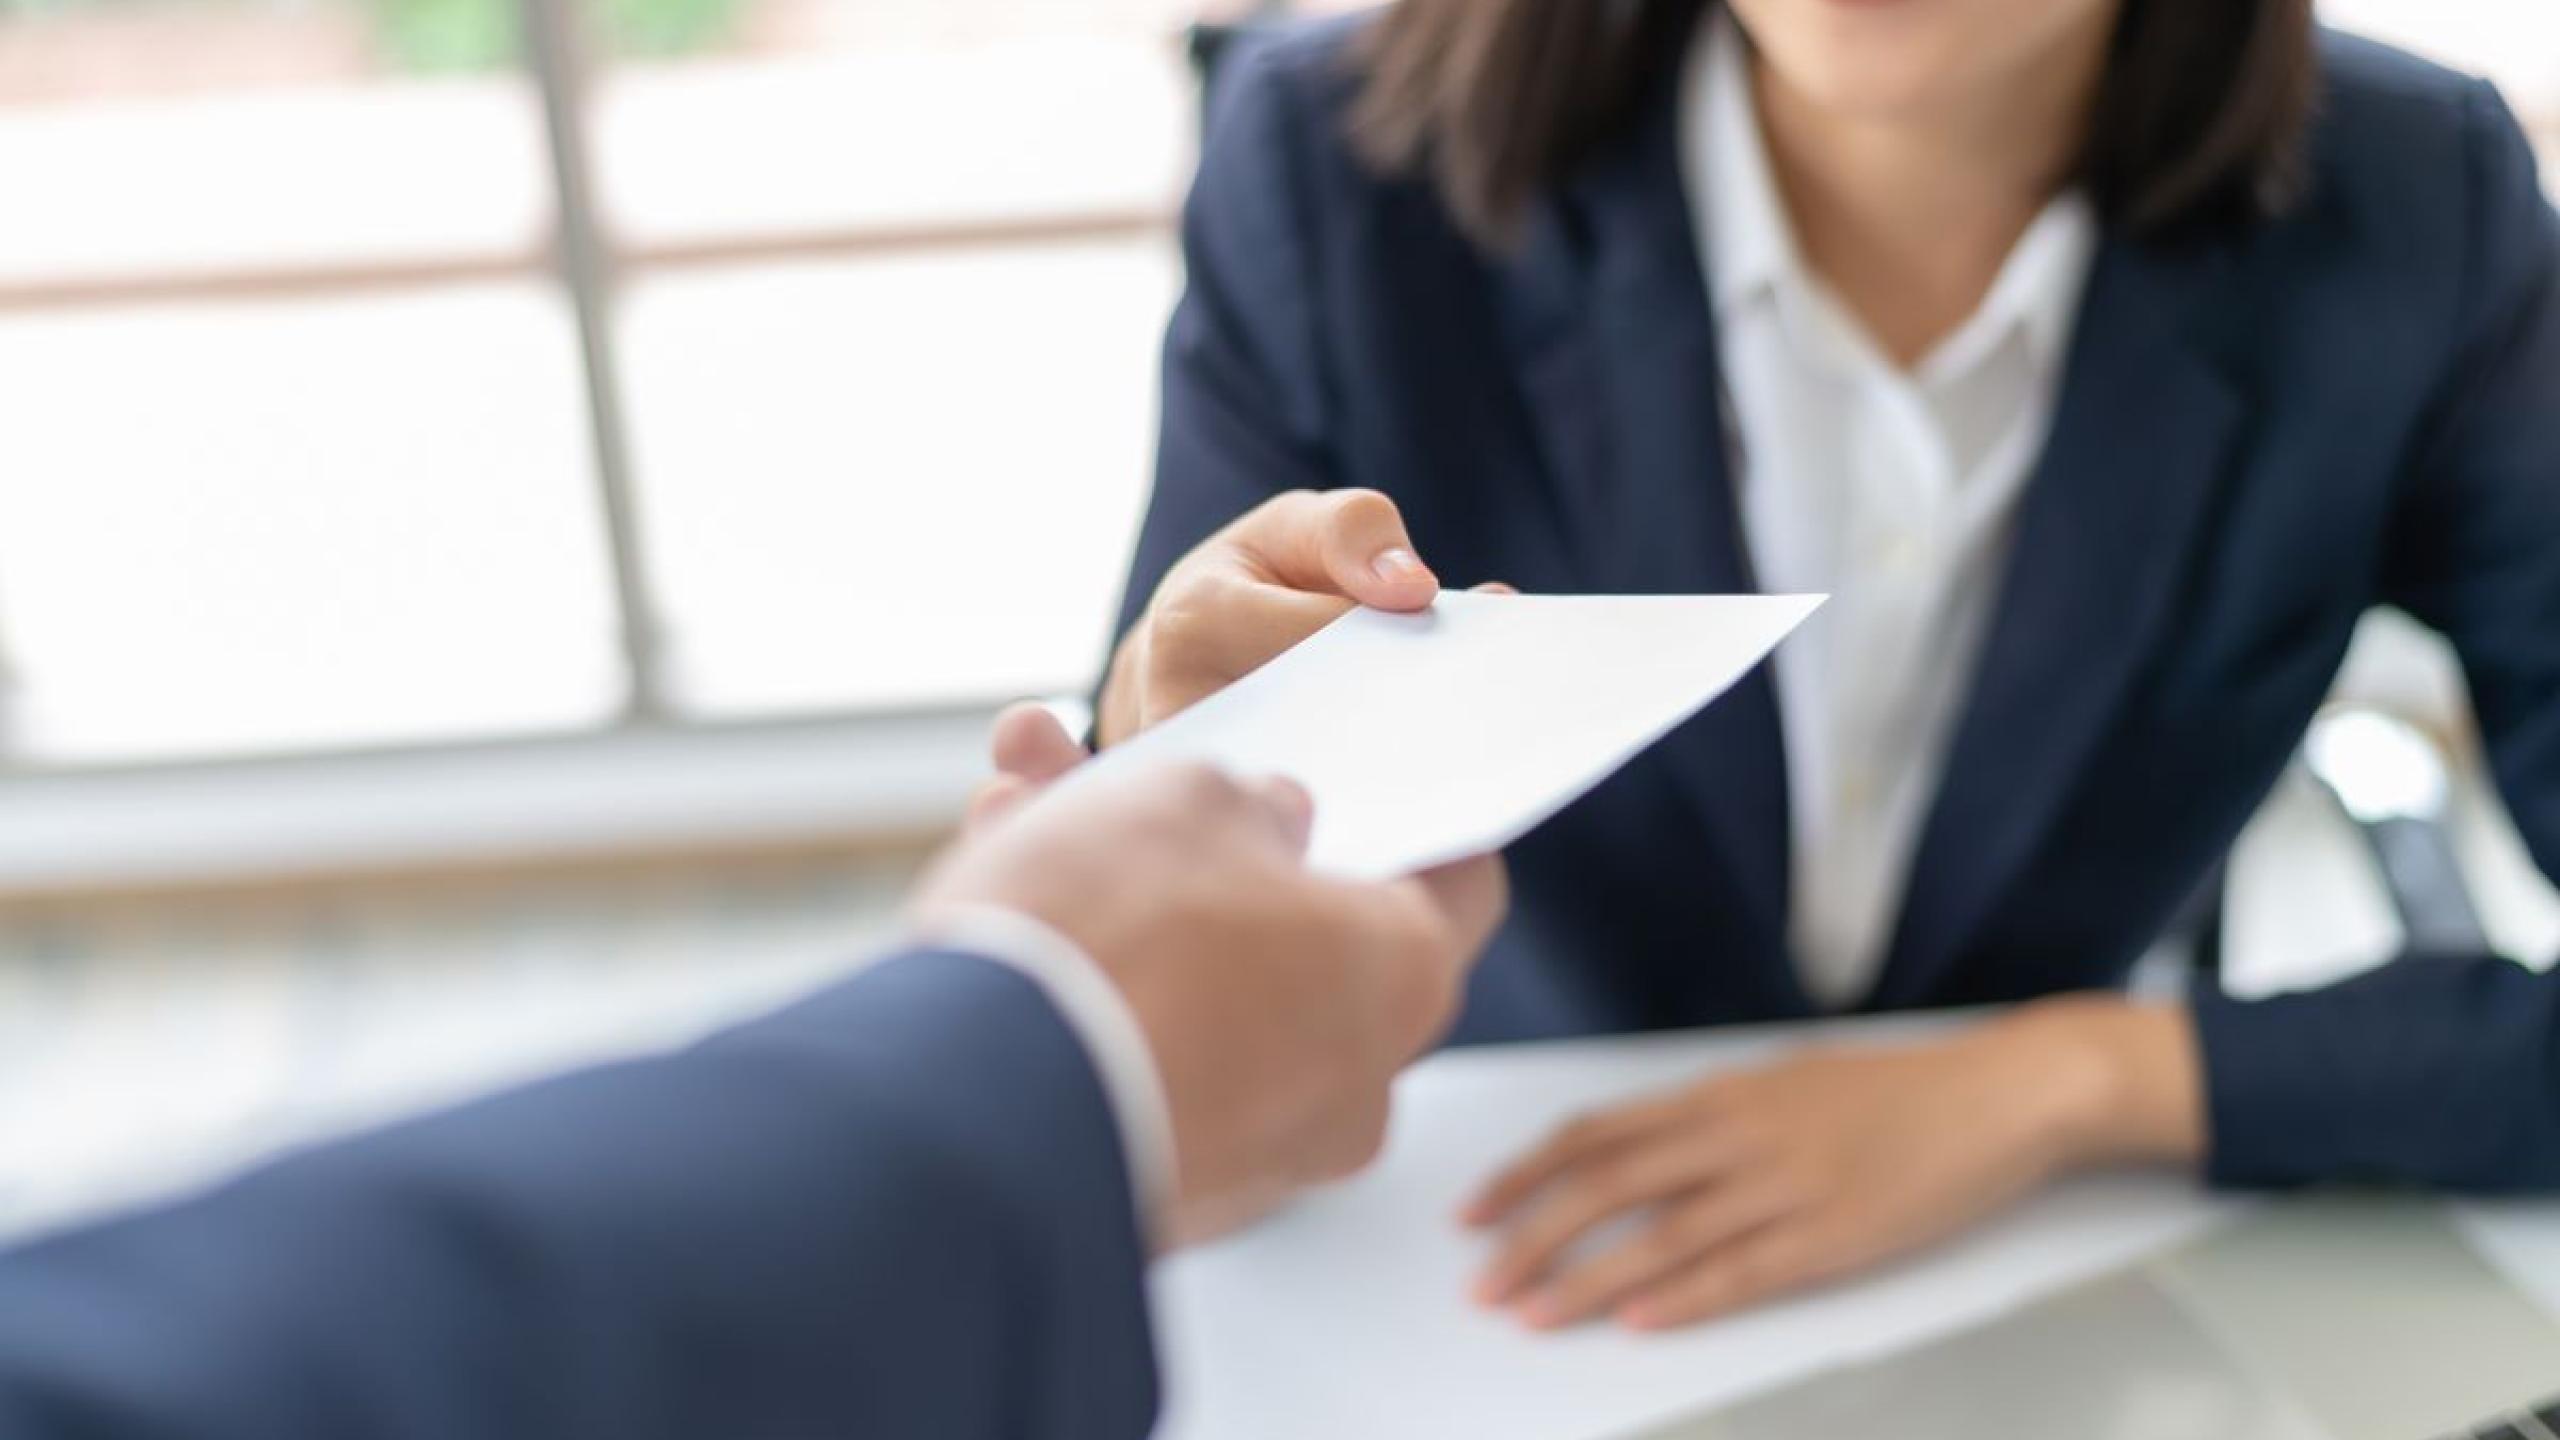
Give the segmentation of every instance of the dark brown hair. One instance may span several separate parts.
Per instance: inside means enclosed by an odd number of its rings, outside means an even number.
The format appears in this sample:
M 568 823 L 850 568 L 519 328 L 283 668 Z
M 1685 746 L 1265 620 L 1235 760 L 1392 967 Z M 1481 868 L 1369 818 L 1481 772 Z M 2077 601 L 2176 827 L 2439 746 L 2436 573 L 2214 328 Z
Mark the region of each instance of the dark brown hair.
M 1352 113 L 1353 141 L 1365 158 L 1385 171 L 1429 178 L 1464 230 L 1487 244 L 1506 241 L 1535 198 L 1620 127 L 1680 60 L 1681 41 L 1715 0 L 1399 0 L 1365 32 L 1358 53 L 1360 95 Z M 2075 176 L 2105 219 L 2145 234 L 2269 213 L 2289 197 L 2317 86 L 2312 0 L 2124 0 Z

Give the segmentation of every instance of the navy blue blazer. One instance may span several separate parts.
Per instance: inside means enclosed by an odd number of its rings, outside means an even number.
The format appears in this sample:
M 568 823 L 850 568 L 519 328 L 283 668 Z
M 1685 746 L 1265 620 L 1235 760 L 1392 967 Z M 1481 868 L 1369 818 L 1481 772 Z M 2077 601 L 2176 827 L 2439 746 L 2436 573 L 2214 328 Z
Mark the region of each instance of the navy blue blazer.
M 2452 638 L 2467 669 L 2499 783 L 2545 873 L 2560 872 L 2560 232 L 2518 125 L 2491 88 L 2372 44 L 2329 35 L 2306 194 L 2285 217 L 2169 245 L 2106 237 L 2087 290 L 2049 447 L 2023 499 L 2001 599 L 1870 1010 L 1965 1005 L 2115 985 L 2215 864 L 2286 763 L 2368 607 L 2396 604 Z M 1265 36 L 1224 72 L 1184 235 L 1190 283 L 1167 342 L 1159 471 L 1121 620 L 1125 628 L 1178 555 L 1276 491 L 1368 485 L 1394 496 L 1439 574 L 1548 592 L 1732 592 L 1752 589 L 1720 437 L 1717 334 L 1677 163 L 1675 55 L 1637 116 L 1540 202 L 1516 253 L 1471 248 L 1427 186 L 1373 174 L 1345 146 L 1344 22 Z M 1788 801 L 1774 693 L 1764 671 L 1513 850 L 1515 918 L 1476 978 L 1462 1039 L 1530 1037 L 1803 1017 L 1813 1010 L 1788 953 Z M 2500 959 L 2410 961 L 2338 988 L 2250 1005 L 2207 994 L 2194 1003 L 2210 1087 L 2213 1176 L 2234 1184 L 2383 1176 L 2485 1189 L 2560 1185 L 2560 988 Z
M 39 1242 L 0 1257 L 0 1434 L 18 1440 L 762 1440 L 909 1436 L 943 1440 L 1136 1440 L 1154 1421 L 1157 1383 L 1141 1278 L 1144 1255 L 1114 1117 L 1081 1045 L 1031 983 L 985 960 L 938 954 L 895 960 L 781 1013 L 677 1054 L 583 1073 L 275 1164 L 202 1199 Z

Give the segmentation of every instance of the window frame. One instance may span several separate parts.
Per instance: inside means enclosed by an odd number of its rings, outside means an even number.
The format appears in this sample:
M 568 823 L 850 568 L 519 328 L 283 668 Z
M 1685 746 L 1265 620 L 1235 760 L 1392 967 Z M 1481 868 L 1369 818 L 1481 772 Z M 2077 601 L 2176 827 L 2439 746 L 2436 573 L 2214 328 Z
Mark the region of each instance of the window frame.
M 1170 240 L 1176 222 L 1175 205 L 1113 205 L 940 223 L 930 221 L 774 228 L 730 237 L 632 242 L 616 237 L 598 199 L 589 127 L 596 60 L 579 0 L 510 0 L 523 43 L 520 65 L 537 93 L 553 219 L 547 240 L 528 249 L 412 260 L 290 263 L 171 274 L 0 281 L 0 314 L 71 311 L 141 303 L 379 295 L 498 280 L 539 280 L 557 284 L 571 306 L 592 472 L 589 492 L 609 564 L 615 652 L 625 679 L 623 702 L 602 725 L 536 735 L 474 734 L 421 743 L 285 748 L 105 761 L 41 759 L 29 753 L 12 715 L 24 685 L 11 661 L 6 615 L 0 612 L 0 784 L 15 797 L 33 784 L 96 778 L 102 786 L 128 786 L 141 775 L 328 772 L 356 758 L 399 768 L 446 756 L 480 756 L 624 739 L 633 732 L 764 733 L 795 726 L 870 727 L 891 738 L 965 716 L 975 724 L 993 716 L 994 703 L 847 707 L 787 716 L 734 718 L 695 712 L 680 704 L 669 679 L 667 606 L 648 560 L 645 509 L 635 476 L 616 325 L 625 278 L 813 258 L 836 260 L 1037 247 L 1092 240 Z M 0 862 L 0 894 L 8 891 L 12 866 Z

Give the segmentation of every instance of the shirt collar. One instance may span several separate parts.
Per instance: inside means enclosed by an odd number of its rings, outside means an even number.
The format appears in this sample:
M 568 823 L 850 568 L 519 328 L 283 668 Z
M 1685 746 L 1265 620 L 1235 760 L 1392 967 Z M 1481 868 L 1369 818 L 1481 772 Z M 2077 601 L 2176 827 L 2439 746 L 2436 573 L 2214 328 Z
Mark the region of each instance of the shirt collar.
M 1939 348 L 1954 360 L 1953 350 L 1979 325 L 1998 332 L 2021 329 L 2038 365 L 2051 368 L 2062 363 L 2097 246 L 2098 228 L 2093 208 L 2076 188 L 2060 194 L 2044 208 L 2017 241 L 1977 313 Z
M 1719 5 L 1692 45 L 1682 99 L 1683 167 L 1712 285 L 1711 299 L 1720 318 L 1778 291 L 1804 296 L 1826 292 L 1804 261 L 1773 173 L 1753 99 L 1748 41 L 1730 15 Z M 1962 369 L 2021 329 L 2039 368 L 2062 363 L 2099 234 L 2094 209 L 2075 188 L 2052 200 L 2019 238 L 1978 310 L 1917 367 L 1922 370 Z

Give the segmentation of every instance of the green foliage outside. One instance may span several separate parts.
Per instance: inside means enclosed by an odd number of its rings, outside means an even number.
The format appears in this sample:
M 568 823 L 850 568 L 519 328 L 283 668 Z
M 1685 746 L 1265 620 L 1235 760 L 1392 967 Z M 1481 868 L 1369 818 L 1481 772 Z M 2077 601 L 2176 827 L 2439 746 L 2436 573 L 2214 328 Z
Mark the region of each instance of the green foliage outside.
M 321 7 L 356 6 L 369 16 L 385 63 L 395 70 L 432 73 L 483 70 L 516 64 L 521 52 L 521 24 L 515 0 L 209 0 L 0 0 L 0 19 L 91 10 L 202 9 L 221 4 L 288 15 Z M 717 48 L 730 37 L 743 0 L 589 0 L 598 40 L 607 53 L 618 56 L 673 56 Z
M 337 0 L 363 5 L 374 14 L 387 58 L 402 69 L 425 71 L 473 70 L 513 63 L 520 50 L 520 20 L 513 0 Z M 591 0 L 598 38 L 608 53 L 620 56 L 672 56 L 715 48 L 729 37 L 741 0 Z

